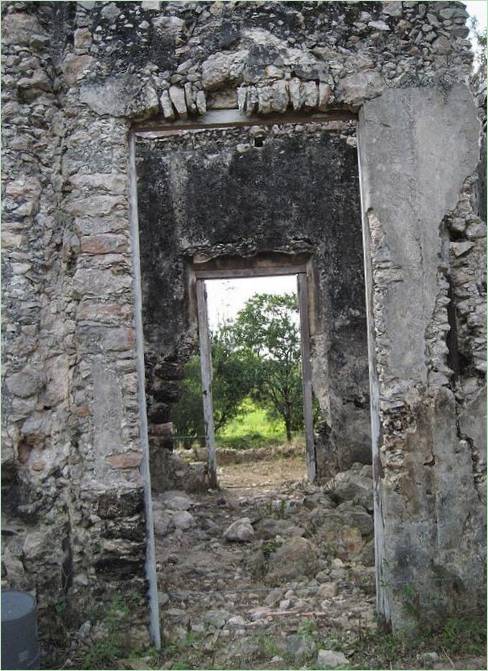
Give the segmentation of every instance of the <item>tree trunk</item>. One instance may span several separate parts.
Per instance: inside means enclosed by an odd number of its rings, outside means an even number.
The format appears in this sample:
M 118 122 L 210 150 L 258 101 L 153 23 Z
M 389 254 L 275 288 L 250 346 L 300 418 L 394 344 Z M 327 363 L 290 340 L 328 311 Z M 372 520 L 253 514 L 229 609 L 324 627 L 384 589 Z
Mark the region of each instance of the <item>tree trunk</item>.
M 290 443 L 292 439 L 291 424 L 291 420 L 289 416 L 285 417 L 285 423 L 287 439 L 287 442 Z

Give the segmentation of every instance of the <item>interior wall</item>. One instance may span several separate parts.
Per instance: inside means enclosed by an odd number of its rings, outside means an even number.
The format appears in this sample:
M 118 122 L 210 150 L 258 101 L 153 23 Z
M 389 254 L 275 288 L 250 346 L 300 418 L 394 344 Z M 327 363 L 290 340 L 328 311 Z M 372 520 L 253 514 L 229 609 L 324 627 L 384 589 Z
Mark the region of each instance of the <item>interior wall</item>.
M 334 130 L 313 126 L 282 125 L 267 129 L 256 127 L 218 131 L 202 131 L 175 138 L 137 140 L 137 162 L 143 302 L 149 430 L 151 442 L 153 487 L 168 486 L 160 453 L 170 444 L 161 440 L 164 425 L 171 421 L 171 408 L 177 400 L 182 367 L 196 343 L 196 323 L 190 312 L 186 269 L 190 259 L 235 256 L 250 258 L 269 253 L 310 254 L 314 271 L 312 284 L 311 337 L 314 392 L 323 413 L 317 428 L 318 477 L 325 478 L 355 461 L 370 462 L 369 402 L 362 246 L 354 125 L 337 123 Z

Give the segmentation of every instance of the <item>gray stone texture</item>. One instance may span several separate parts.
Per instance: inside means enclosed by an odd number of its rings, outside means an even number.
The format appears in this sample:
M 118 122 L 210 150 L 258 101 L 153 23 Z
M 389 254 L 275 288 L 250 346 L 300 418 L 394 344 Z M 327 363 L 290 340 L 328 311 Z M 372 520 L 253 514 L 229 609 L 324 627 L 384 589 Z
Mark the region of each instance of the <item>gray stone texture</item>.
M 379 582 L 380 611 L 398 627 L 405 614 L 397 594 L 401 584 L 417 583 L 425 605 L 443 612 L 453 603 L 476 602 L 470 583 L 479 584 L 482 523 L 478 498 L 484 490 L 483 436 L 475 425 L 482 392 L 484 343 L 481 308 L 484 243 L 483 170 L 477 176 L 478 129 L 467 91 L 451 85 L 468 79 L 472 62 L 461 3 L 221 3 L 125 3 L 123 13 L 115 3 L 83 2 L 6 3 L 2 3 L 3 96 L 2 227 L 3 317 L 2 510 L 10 530 L 4 543 L 3 585 L 35 590 L 39 602 L 41 631 L 46 646 L 56 620 L 55 604 L 66 602 L 73 628 L 83 625 L 87 607 L 129 592 L 134 596 L 133 625 L 147 621 L 143 487 L 139 470 L 141 455 L 133 305 L 134 301 L 128 202 L 128 131 L 134 120 L 176 116 L 230 104 L 249 112 L 296 110 L 359 109 L 369 97 L 361 114 L 360 140 L 370 267 L 368 281 L 374 385 L 373 410 L 378 513 L 376 553 L 382 573 L 386 557 L 393 584 Z M 478 79 L 475 91 L 479 107 L 487 97 Z M 326 339 L 315 347 L 327 352 Z M 434 588 L 440 603 L 430 598 Z
M 477 602 L 480 575 L 484 564 L 483 556 L 472 550 L 483 546 L 484 510 L 477 489 L 475 468 L 476 454 L 460 432 L 458 414 L 467 412 L 456 399 L 457 384 L 446 344 L 446 333 L 457 326 L 449 324 L 447 292 L 451 276 L 449 242 L 443 221 L 455 208 L 465 181 L 475 172 L 478 160 L 479 123 L 471 96 L 466 86 L 458 85 L 448 91 L 421 89 L 385 92 L 381 97 L 364 105 L 360 113 L 359 138 L 367 265 L 366 280 L 371 320 L 371 367 L 373 371 L 373 425 L 383 430 L 373 432 L 373 460 L 375 472 L 375 523 L 378 579 L 387 587 L 379 593 L 379 608 L 397 627 L 405 626 L 408 619 L 402 607 L 406 585 L 414 591 L 423 615 L 441 606 L 461 610 Z M 477 389 L 482 383 L 481 377 L 474 383 Z

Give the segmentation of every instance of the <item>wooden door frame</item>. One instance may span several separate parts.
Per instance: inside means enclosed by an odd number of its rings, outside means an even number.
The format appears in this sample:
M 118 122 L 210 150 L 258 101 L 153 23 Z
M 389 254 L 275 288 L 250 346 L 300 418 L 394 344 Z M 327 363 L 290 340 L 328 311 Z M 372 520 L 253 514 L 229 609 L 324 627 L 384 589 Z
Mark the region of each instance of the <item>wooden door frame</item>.
M 300 322 L 300 331 L 304 416 L 306 447 L 307 477 L 313 483 L 317 478 L 316 456 L 313 423 L 312 392 L 312 372 L 310 354 L 309 285 L 310 262 L 296 265 L 279 265 L 267 264 L 261 267 L 257 266 L 250 268 L 192 268 L 192 275 L 195 282 L 201 369 L 205 435 L 205 440 L 208 453 L 208 473 L 210 486 L 214 488 L 218 486 L 212 391 L 212 365 L 205 283 L 206 280 L 227 279 L 296 275 Z

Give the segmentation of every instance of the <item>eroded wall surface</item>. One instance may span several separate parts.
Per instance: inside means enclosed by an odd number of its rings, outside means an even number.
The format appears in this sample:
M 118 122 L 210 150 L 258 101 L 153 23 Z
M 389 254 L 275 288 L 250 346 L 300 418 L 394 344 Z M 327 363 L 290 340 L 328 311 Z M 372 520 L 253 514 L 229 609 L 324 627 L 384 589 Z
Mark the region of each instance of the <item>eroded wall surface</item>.
M 133 595 L 132 617 L 147 622 L 143 484 L 139 469 L 142 458 L 134 321 L 134 285 L 129 218 L 129 128 L 137 120 L 156 118 L 169 120 L 202 115 L 206 109 L 233 108 L 256 113 L 355 109 L 386 92 L 388 104 L 413 87 L 435 88 L 449 109 L 450 86 L 469 77 L 472 59 L 463 4 L 454 2 L 324 3 L 161 3 L 148 1 L 120 3 L 84 2 L 2 3 L 3 21 L 3 286 L 5 299 L 3 365 L 3 485 L 6 538 L 3 571 L 4 584 L 35 590 L 39 598 L 43 636 L 52 636 L 58 602 L 77 605 L 62 623 L 75 628 L 91 603 L 109 601 L 114 592 Z M 437 445 L 446 432 L 447 451 L 437 452 L 435 473 L 471 460 L 482 492 L 484 465 L 476 415 L 483 348 L 479 301 L 485 286 L 479 281 L 484 229 L 475 206 L 476 166 L 471 160 L 474 129 L 457 116 L 447 161 L 468 150 L 466 173 L 454 180 L 451 194 L 440 204 L 424 241 L 429 284 L 422 284 L 425 299 L 434 291 L 424 322 L 431 329 L 415 342 L 415 357 L 407 371 Z M 413 470 L 422 474 L 408 479 L 412 501 L 420 501 L 431 534 L 424 538 L 434 557 L 447 557 L 439 520 L 447 518 L 458 530 L 464 529 L 464 510 L 460 504 L 447 513 L 442 497 L 426 504 L 419 443 L 413 432 L 408 447 Z M 406 553 L 418 540 L 395 523 L 404 513 L 393 508 L 385 510 L 384 552 L 402 540 Z M 449 248 L 452 288 L 448 288 L 445 270 L 431 271 L 440 244 L 432 229 L 442 225 L 450 231 L 443 250 Z M 457 357 L 459 385 L 444 384 L 455 364 L 445 364 L 449 323 L 456 326 L 456 345 L 448 345 Z M 403 426 L 400 418 L 376 413 L 383 439 L 387 444 Z M 476 533 L 466 535 L 464 566 L 477 566 L 477 516 L 470 515 Z M 398 150 L 385 144 L 388 126 L 376 127 L 387 165 Z M 385 479 L 394 479 L 397 458 L 404 473 L 403 446 L 394 459 L 384 461 Z M 407 130 L 416 127 L 414 103 L 398 110 Z M 418 176 L 409 185 L 410 203 L 416 190 L 426 200 L 431 192 Z M 403 615 L 398 601 L 390 600 L 391 611 L 381 605 L 397 624 Z M 459 426 L 448 424 L 446 407 L 453 406 L 455 396 Z M 429 362 L 440 361 L 430 370 L 427 391 L 417 391 Z M 417 138 L 418 162 L 407 163 L 414 172 L 426 159 Z M 459 553 L 452 548 L 452 573 L 461 569 Z M 387 321 L 386 339 L 395 340 L 394 321 Z M 472 500 L 472 476 L 468 473 L 465 488 Z M 413 217 L 411 233 L 425 234 Z M 446 153 L 434 142 L 436 161 Z M 371 315 L 381 333 L 381 315 Z M 460 439 L 454 462 L 454 432 Z M 444 311 L 449 301 L 451 313 L 446 324 Z M 390 224 L 377 214 L 381 227 Z M 402 408 L 409 391 L 402 390 Z M 379 364 L 384 345 L 380 338 Z M 382 119 L 384 102 L 377 109 Z
M 479 120 L 467 87 L 455 86 L 448 92 L 413 89 L 399 93 L 388 92 L 364 106 L 360 116 L 359 135 L 367 263 L 367 290 L 370 313 L 373 411 L 377 425 L 373 438 L 375 481 L 375 521 L 378 579 L 384 583 L 382 611 L 400 627 L 407 619 L 407 597 L 425 616 L 439 608 L 459 613 L 483 602 L 479 582 L 485 570 L 485 529 L 484 454 L 486 438 L 482 416 L 485 404 L 484 359 L 480 346 L 485 317 L 482 258 L 485 252 L 486 228 L 476 214 L 470 197 L 479 158 Z M 456 161 L 449 160 L 455 151 Z
M 189 295 L 189 270 L 193 259 L 227 257 L 253 258 L 269 254 L 306 255 L 313 267 L 311 312 L 313 387 L 322 410 L 316 445 L 318 474 L 322 479 L 348 467 L 354 461 L 371 462 L 368 371 L 361 224 L 355 131 L 353 124 L 334 123 L 326 127 L 289 125 L 199 132 L 176 138 L 138 140 L 137 148 L 138 194 L 149 429 L 151 441 L 153 487 L 173 488 L 162 471 L 167 463 L 159 452 L 163 447 L 164 425 L 172 420 L 171 409 L 179 397 L 178 379 L 190 352 L 198 351 L 194 308 Z

